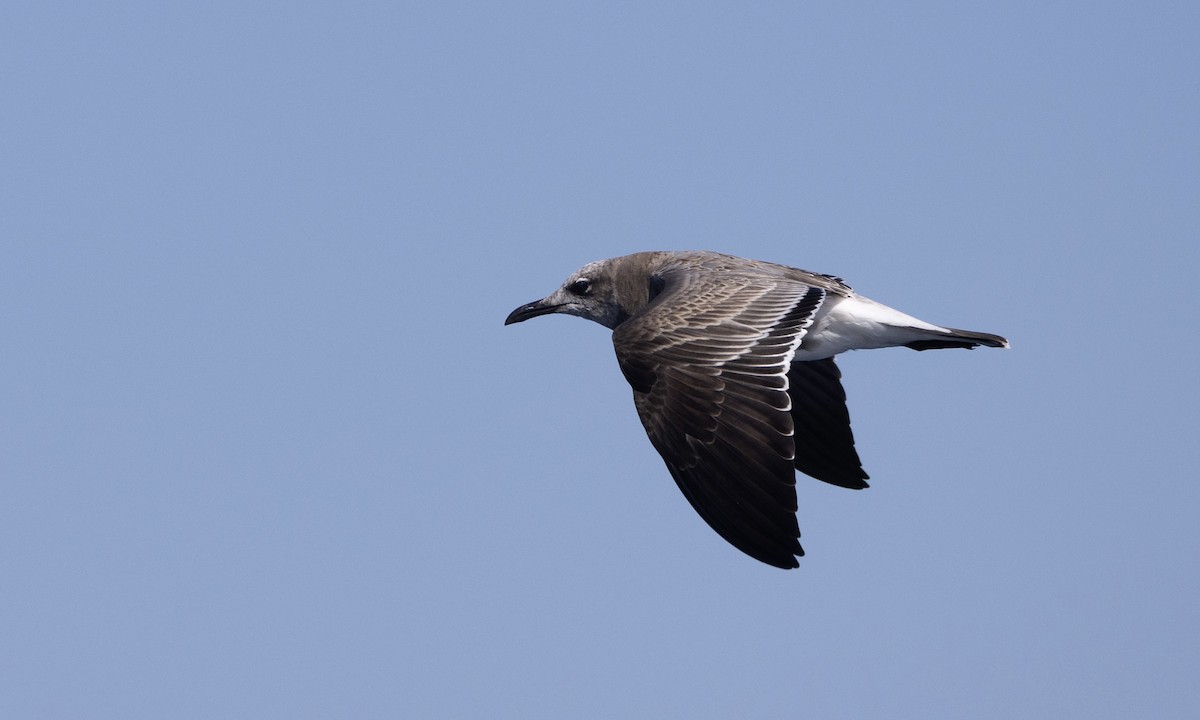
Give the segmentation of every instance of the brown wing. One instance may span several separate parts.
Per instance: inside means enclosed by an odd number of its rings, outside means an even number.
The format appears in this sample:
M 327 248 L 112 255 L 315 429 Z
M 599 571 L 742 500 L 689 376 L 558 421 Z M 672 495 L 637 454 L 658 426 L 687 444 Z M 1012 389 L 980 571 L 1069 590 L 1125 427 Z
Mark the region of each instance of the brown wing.
M 796 518 L 795 453 L 787 374 L 792 355 L 824 299 L 825 290 L 786 278 L 767 278 L 723 272 L 712 273 L 692 268 L 665 271 L 651 279 L 652 289 L 660 291 L 650 305 L 617 328 L 613 336 L 620 367 L 634 389 L 635 405 L 652 443 L 663 458 L 678 486 L 701 517 L 726 540 L 755 559 L 784 569 L 798 566 L 795 556 L 803 555 Z
M 833 358 L 814 361 L 794 362 L 788 371 L 789 387 L 788 392 L 792 400 L 791 414 L 795 430 L 796 469 L 816 479 L 846 488 L 857 489 L 866 488 L 869 476 L 865 473 L 855 448 L 846 401 L 846 396 L 840 381 L 841 373 Z

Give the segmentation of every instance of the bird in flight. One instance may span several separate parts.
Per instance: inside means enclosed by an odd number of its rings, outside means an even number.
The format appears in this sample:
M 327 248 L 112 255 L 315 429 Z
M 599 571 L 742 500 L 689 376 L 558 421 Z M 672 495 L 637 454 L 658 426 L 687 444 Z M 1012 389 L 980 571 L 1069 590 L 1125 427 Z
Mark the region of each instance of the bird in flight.
M 636 409 L 650 440 L 690 504 L 718 534 L 747 555 L 777 568 L 795 568 L 803 552 L 796 515 L 795 471 L 844 488 L 865 489 L 867 477 L 855 448 L 841 377 L 833 356 L 849 350 L 902 346 L 917 350 L 1009 346 L 1001 336 L 932 325 L 857 294 L 838 277 L 708 251 L 664 252 L 637 253 L 586 264 L 547 297 L 515 308 L 506 318 L 506 326 L 553 312 L 583 317 L 610 328 L 619 366 L 632 388 Z

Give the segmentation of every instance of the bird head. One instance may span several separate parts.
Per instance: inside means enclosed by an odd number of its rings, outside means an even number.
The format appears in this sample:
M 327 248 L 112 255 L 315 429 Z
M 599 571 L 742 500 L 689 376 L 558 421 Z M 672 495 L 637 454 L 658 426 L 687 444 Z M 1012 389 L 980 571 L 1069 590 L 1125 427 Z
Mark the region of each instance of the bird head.
M 612 270 L 611 261 L 599 261 L 585 266 L 569 276 L 562 286 L 545 298 L 522 305 L 511 312 L 505 320 L 505 326 L 543 315 L 557 313 L 573 315 L 594 321 L 613 330 L 631 314 L 631 309 L 626 307 L 627 303 L 623 303 Z

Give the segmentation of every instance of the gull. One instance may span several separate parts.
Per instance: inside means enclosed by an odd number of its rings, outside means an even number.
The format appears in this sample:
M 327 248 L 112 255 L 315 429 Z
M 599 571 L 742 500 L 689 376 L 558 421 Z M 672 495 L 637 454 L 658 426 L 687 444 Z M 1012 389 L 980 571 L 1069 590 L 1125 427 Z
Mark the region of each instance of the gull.
M 933 325 L 857 294 L 839 277 L 707 251 L 657 251 L 632 254 L 586 264 L 546 298 L 519 306 L 504 320 L 506 325 L 553 313 L 581 316 L 611 329 L 618 363 L 633 392 L 634 405 L 648 435 L 682 493 L 705 522 L 730 544 L 761 562 L 784 569 L 799 567 L 797 557 L 804 556 L 796 514 L 795 471 L 850 490 L 867 488 L 867 477 L 855 447 L 840 373 L 833 357 L 845 351 L 902 346 L 917 350 L 987 347 L 1008 348 L 1003 336 Z

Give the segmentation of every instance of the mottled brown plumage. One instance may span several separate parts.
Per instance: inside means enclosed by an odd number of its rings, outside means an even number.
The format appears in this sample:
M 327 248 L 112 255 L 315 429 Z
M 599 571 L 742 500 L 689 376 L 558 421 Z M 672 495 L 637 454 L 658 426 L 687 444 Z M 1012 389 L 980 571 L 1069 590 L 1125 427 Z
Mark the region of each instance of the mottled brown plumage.
M 684 495 L 705 521 L 731 544 L 758 560 L 782 568 L 797 567 L 802 551 L 796 517 L 795 470 L 844 488 L 865 488 L 867 478 L 854 446 L 844 392 L 833 356 L 848 349 L 903 345 L 918 349 L 942 347 L 1008 346 L 999 336 L 933 326 L 857 295 L 837 277 L 709 252 L 646 252 L 584 265 L 549 297 L 519 307 L 508 316 L 506 325 L 547 313 L 574 314 L 611 327 L 619 365 L 633 389 L 635 406 L 649 437 Z

